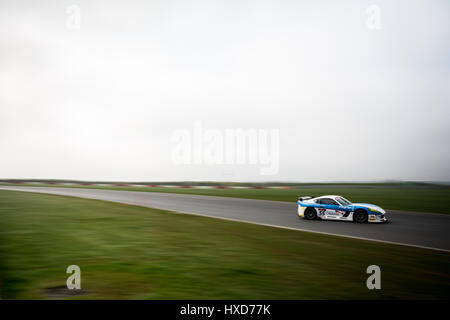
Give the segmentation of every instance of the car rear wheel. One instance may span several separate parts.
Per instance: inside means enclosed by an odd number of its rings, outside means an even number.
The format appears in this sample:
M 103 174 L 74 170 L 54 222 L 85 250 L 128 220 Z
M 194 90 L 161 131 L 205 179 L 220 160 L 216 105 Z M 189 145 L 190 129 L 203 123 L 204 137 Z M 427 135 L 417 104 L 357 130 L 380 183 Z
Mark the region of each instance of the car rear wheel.
M 368 217 L 367 213 L 363 210 L 357 210 L 356 212 L 355 210 L 353 217 L 353 221 L 359 223 L 364 223 L 368 221 Z
M 309 220 L 313 220 L 317 218 L 317 214 L 315 209 L 313 208 L 307 208 L 305 211 L 304 215 L 305 219 Z

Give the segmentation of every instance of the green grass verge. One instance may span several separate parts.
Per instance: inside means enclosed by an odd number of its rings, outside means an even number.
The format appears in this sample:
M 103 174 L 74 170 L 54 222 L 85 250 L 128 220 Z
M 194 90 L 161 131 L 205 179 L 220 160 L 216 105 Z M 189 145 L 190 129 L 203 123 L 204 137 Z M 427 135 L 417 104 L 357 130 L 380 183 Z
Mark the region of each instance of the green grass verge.
M 65 286 L 67 265 L 78 264 L 82 271 L 82 288 L 86 294 L 71 298 L 140 299 L 333 299 L 450 298 L 450 254 L 437 251 L 281 229 L 190 215 L 177 214 L 166 211 L 94 200 L 10 191 L 0 191 L 0 287 L 2 298 L 21 299 L 57 298 L 54 292 Z M 380 265 L 382 290 L 367 290 L 366 285 L 366 267 L 373 264 Z
M 450 213 L 450 187 L 446 186 L 424 185 L 378 185 L 374 184 L 338 185 L 334 184 L 329 186 L 325 185 L 311 186 L 298 189 L 200 189 L 178 188 L 166 188 L 99 186 L 66 186 L 71 187 L 137 191 L 176 193 L 231 197 L 281 201 L 296 202 L 297 198 L 302 195 L 317 196 L 331 194 L 336 194 L 344 196 L 354 203 L 360 202 L 376 204 L 386 209 L 397 210 L 415 211 L 420 212 Z M 40 186 L 65 187 L 60 185 L 38 185 Z

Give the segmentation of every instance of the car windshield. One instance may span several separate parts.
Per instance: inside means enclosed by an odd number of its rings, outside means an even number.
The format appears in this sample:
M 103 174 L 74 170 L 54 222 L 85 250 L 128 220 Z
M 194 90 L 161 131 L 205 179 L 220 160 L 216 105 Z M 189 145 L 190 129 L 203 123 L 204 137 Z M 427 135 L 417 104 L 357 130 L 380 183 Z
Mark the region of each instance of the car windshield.
M 344 206 L 348 206 L 352 204 L 351 202 L 346 199 L 342 197 L 337 197 L 336 199 L 340 204 Z

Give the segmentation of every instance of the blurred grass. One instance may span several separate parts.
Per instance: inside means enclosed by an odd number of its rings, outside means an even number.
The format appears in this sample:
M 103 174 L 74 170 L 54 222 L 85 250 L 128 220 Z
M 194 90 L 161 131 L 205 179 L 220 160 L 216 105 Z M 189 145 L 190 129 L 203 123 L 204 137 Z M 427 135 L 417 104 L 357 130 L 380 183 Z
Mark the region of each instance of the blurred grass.
M 3 299 L 48 299 L 57 297 L 79 299 L 316 299 L 370 299 L 374 298 L 437 299 L 450 298 L 450 253 L 274 228 L 197 216 L 178 214 L 160 210 L 101 201 L 12 191 L 0 191 L 0 292 Z M 64 287 L 67 278 L 66 267 L 73 264 L 81 267 L 81 285 L 86 294 L 71 297 L 59 296 L 51 293 Z M 382 290 L 368 290 L 365 283 L 367 276 L 365 269 L 372 264 L 380 265 L 382 272 Z
M 324 184 L 295 189 L 205 189 L 183 188 L 170 188 L 166 187 L 162 188 L 149 187 L 91 186 L 67 186 L 47 184 L 31 186 L 65 187 L 90 188 L 101 189 L 174 193 L 205 195 L 281 201 L 293 202 L 297 201 L 298 196 L 318 196 L 330 194 L 335 194 L 343 196 L 351 201 L 355 203 L 359 202 L 376 204 L 386 209 L 397 210 L 415 211 L 420 212 L 450 213 L 450 186 L 437 185 L 391 184 L 393 185 L 379 184 L 357 184 L 351 185 L 345 184 L 339 185 L 335 184 L 326 186 Z

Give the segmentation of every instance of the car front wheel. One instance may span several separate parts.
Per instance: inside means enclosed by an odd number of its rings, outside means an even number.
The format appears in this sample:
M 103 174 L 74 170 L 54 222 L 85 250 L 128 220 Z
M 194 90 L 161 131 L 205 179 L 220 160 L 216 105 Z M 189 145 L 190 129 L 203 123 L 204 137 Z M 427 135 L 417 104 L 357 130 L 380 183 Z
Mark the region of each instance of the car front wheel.
M 364 223 L 368 221 L 368 217 L 367 213 L 363 210 L 356 210 L 353 216 L 353 221 L 359 223 Z

